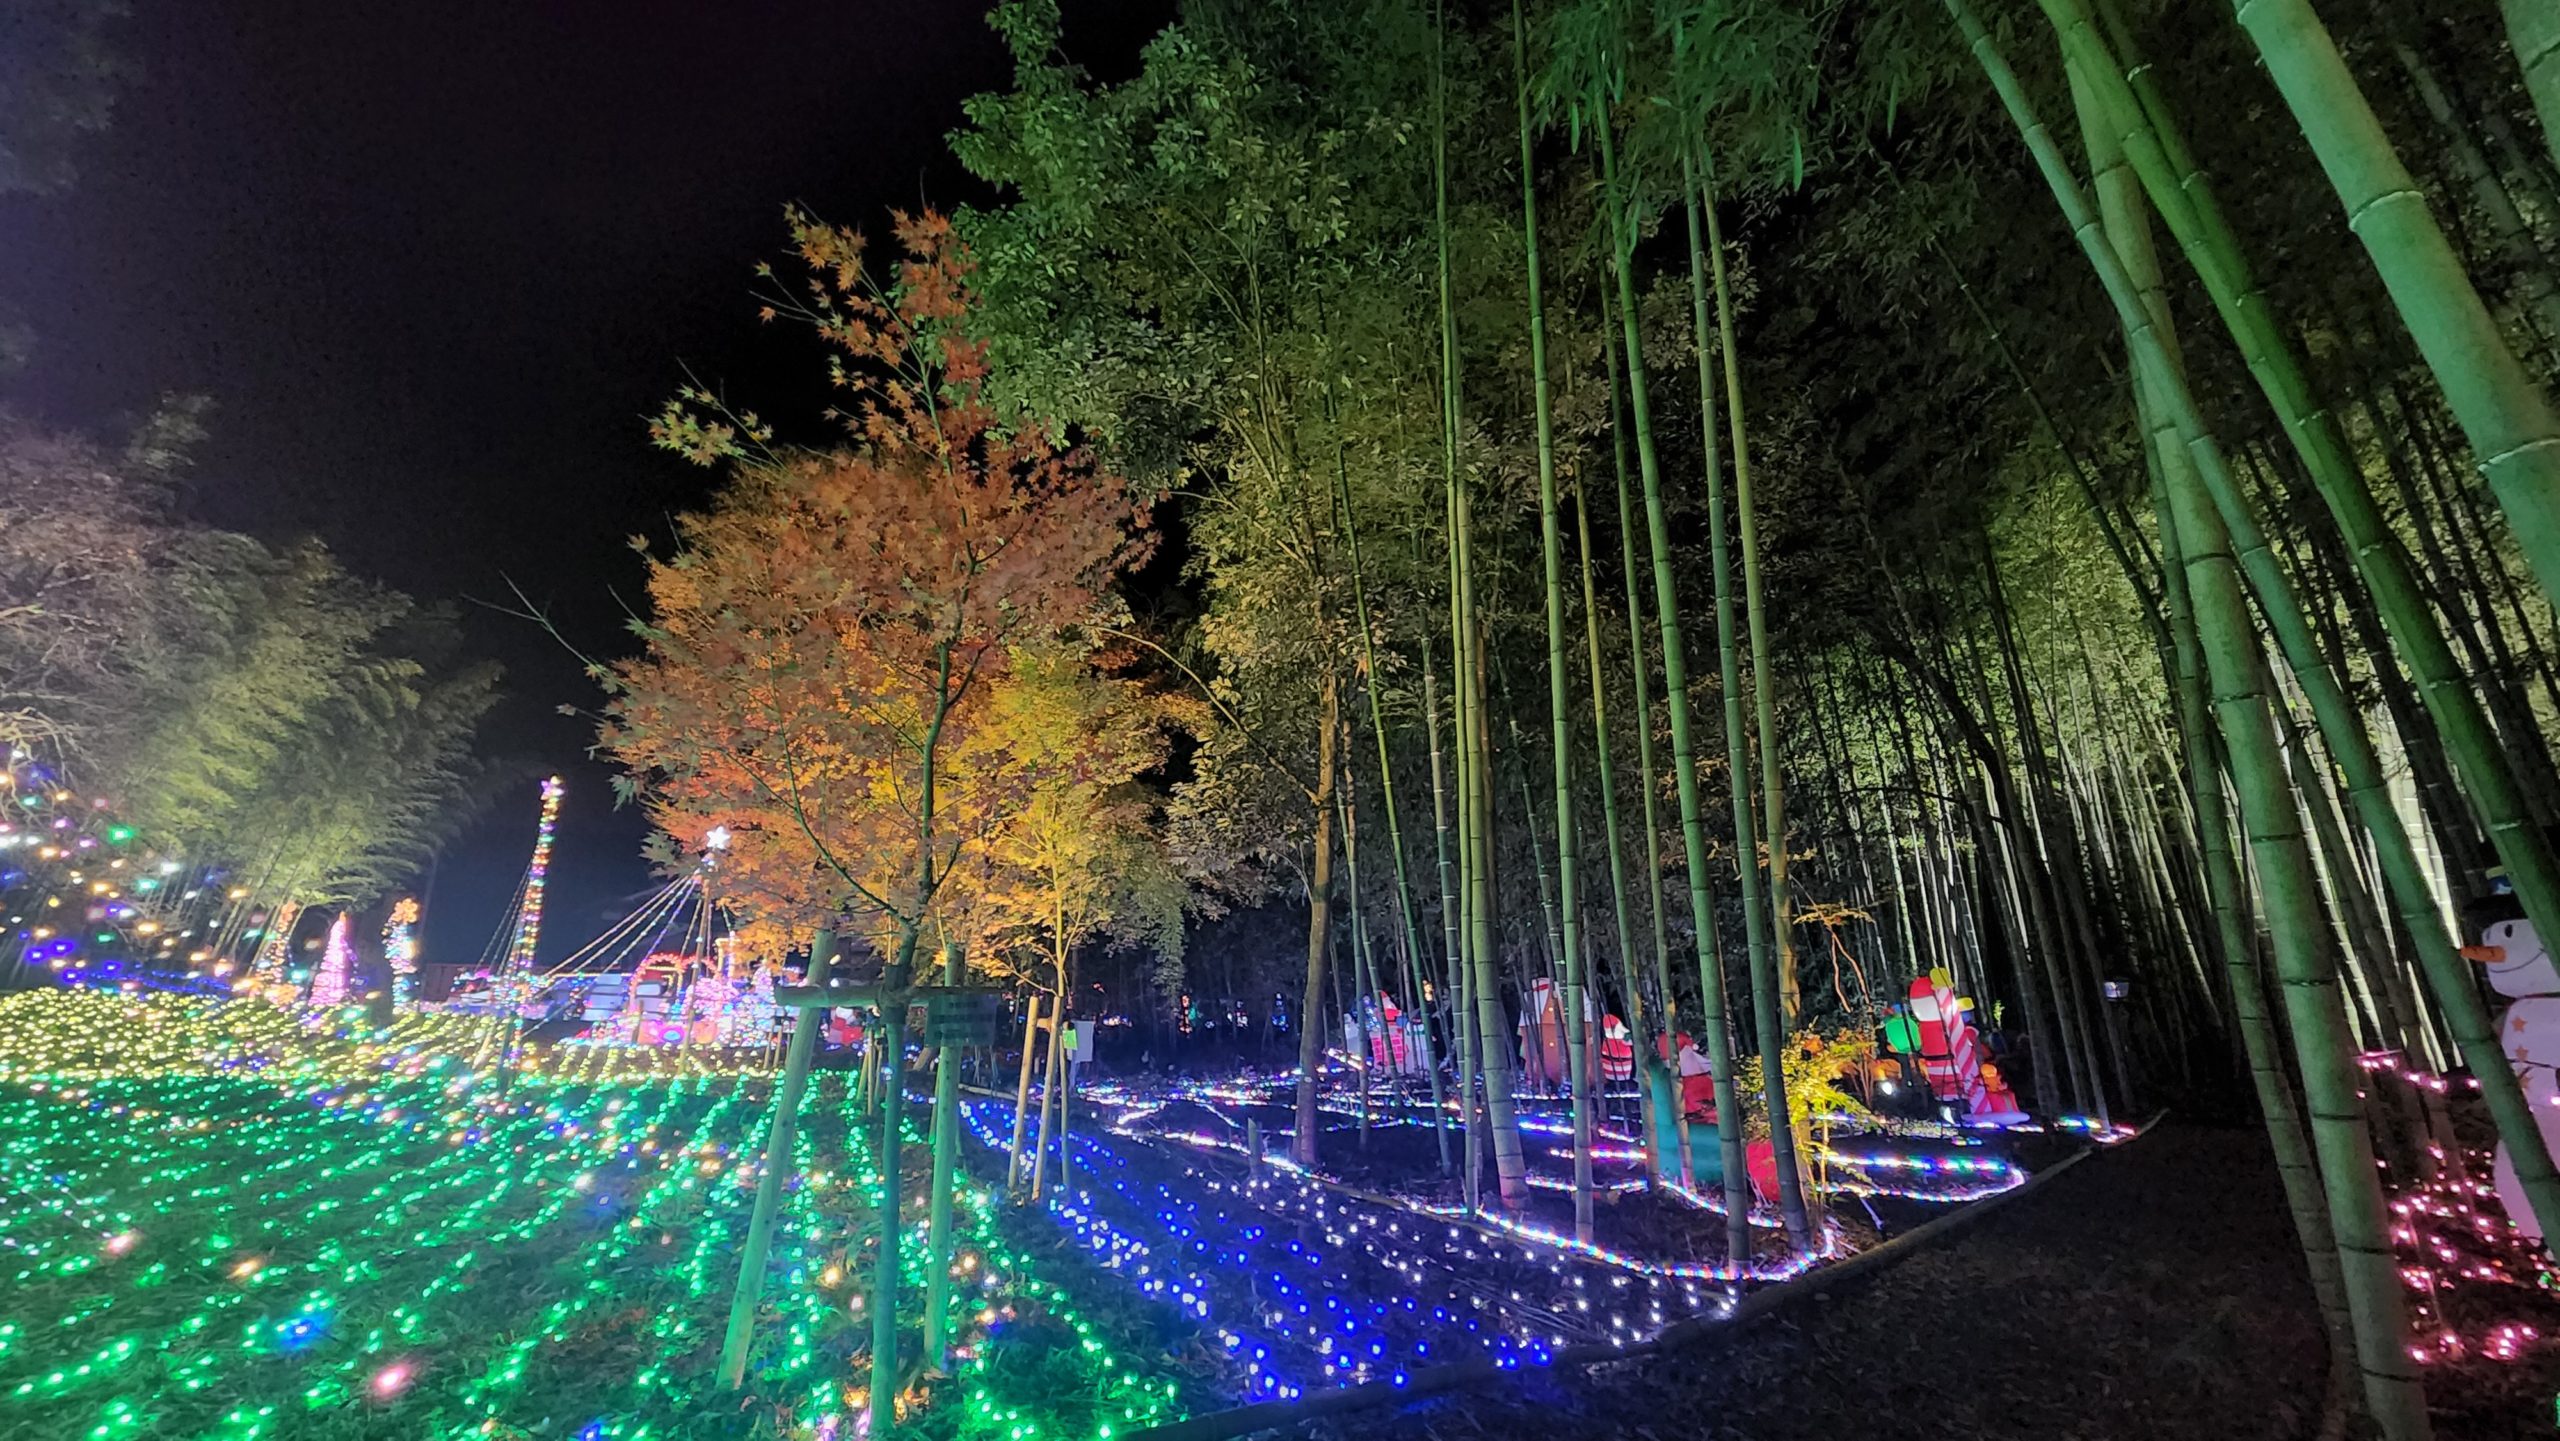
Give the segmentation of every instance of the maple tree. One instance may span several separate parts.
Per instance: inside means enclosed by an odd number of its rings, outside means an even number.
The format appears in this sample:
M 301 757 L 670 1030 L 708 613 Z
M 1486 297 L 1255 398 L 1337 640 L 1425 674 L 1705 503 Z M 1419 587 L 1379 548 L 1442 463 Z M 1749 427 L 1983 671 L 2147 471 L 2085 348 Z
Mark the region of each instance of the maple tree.
M 769 425 L 690 386 L 651 423 L 652 440 L 699 463 L 729 467 L 729 484 L 709 510 L 681 519 L 674 553 L 650 559 L 643 656 L 598 671 L 611 692 L 602 740 L 633 772 L 663 830 L 688 849 L 722 826 L 731 837 L 723 892 L 751 918 L 795 931 L 849 914 L 866 923 L 888 962 L 903 971 L 954 867 L 1031 791 L 1039 766 L 999 739 L 1009 711 L 997 703 L 1021 646 L 1091 647 L 1087 629 L 1114 578 L 1148 551 L 1147 515 L 1127 484 L 1037 420 L 1003 418 L 987 400 L 985 347 L 964 332 L 972 260 L 938 213 L 896 217 L 902 258 L 885 286 L 866 273 L 861 236 L 793 212 L 789 220 L 805 283 L 769 297 L 762 315 L 806 321 L 832 349 L 830 377 L 851 399 L 832 413 L 847 437 L 829 448 L 781 448 Z

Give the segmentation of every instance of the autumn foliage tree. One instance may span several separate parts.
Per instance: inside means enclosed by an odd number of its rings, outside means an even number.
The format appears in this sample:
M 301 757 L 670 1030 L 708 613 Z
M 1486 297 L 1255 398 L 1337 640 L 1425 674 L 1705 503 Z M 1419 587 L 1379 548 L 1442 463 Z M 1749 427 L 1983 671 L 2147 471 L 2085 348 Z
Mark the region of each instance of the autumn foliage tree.
M 611 695 L 602 740 L 631 770 L 664 830 L 686 847 L 723 825 L 731 836 L 726 891 L 748 914 L 796 928 L 855 917 L 903 972 L 950 876 L 1038 780 L 1039 759 L 1000 742 L 1008 711 L 998 703 L 1022 646 L 1079 648 L 1111 582 L 1150 545 L 1145 513 L 1124 482 L 1035 420 L 1003 419 L 987 401 L 985 349 L 965 334 L 971 260 L 938 214 L 896 218 L 903 256 L 886 286 L 866 274 L 860 235 L 790 215 L 803 283 L 769 298 L 763 317 L 806 321 L 832 349 L 831 378 L 850 398 L 831 414 L 846 436 L 828 448 L 781 448 L 766 424 L 689 387 L 651 424 L 654 441 L 701 464 L 728 467 L 730 483 L 709 510 L 681 519 L 673 553 L 650 558 L 644 655 L 599 671 Z
M 1160 692 L 1122 674 L 1098 673 L 1079 649 L 1050 646 L 1016 648 L 1010 675 L 992 703 L 999 716 L 977 745 L 1001 745 L 1025 772 L 1025 786 L 959 879 L 951 905 L 975 955 L 1033 984 L 1072 990 L 1072 955 L 1086 944 L 1145 951 L 1149 989 L 1168 996 L 1180 990 L 1187 888 L 1166 843 L 1162 793 L 1142 779 L 1165 764 L 1175 731 L 1208 729 L 1203 707 L 1183 695 Z

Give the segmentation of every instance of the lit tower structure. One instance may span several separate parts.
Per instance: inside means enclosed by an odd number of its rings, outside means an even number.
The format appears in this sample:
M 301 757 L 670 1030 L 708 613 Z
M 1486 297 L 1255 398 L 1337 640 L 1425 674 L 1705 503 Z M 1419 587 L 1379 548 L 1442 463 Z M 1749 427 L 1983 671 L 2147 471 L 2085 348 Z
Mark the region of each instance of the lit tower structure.
M 535 845 L 520 889 L 512 937 L 492 988 L 491 1030 L 498 1041 L 496 1071 L 502 1092 L 507 1086 L 523 1010 L 533 988 L 533 961 L 539 934 L 545 883 L 563 785 L 556 775 L 545 779 Z
M 557 814 L 564 788 L 560 779 L 555 775 L 544 782 L 536 840 L 521 889 L 513 935 L 499 973 L 497 991 L 504 1007 L 502 1014 L 516 1015 L 529 995 L 533 963 L 540 930 L 546 877 L 556 825 Z
M 383 934 L 383 949 L 392 977 L 393 1004 L 395 1012 L 404 1012 L 409 1008 L 417 965 L 418 945 L 416 931 L 421 915 L 420 902 L 414 898 L 403 898 L 394 904 Z
M 287 973 L 290 937 L 300 917 L 300 903 L 288 900 L 277 905 L 269 917 L 255 952 L 248 980 L 256 986 L 269 987 L 290 984 Z

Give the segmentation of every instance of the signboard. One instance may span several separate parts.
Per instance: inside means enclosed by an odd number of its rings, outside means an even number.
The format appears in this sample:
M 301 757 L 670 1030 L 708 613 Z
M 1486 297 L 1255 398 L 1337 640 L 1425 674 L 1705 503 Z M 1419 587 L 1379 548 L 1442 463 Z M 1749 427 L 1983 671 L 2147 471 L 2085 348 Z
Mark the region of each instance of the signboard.
M 1078 1064 L 1090 1063 L 1094 1056 L 1095 1020 L 1081 1019 L 1072 1022 L 1072 1029 L 1069 1035 L 1069 1060 Z
M 994 1041 L 1004 1016 L 1005 1008 L 1004 998 L 1000 995 L 963 993 L 934 996 L 929 1003 L 924 1026 L 920 1034 L 926 1044 L 988 1045 Z

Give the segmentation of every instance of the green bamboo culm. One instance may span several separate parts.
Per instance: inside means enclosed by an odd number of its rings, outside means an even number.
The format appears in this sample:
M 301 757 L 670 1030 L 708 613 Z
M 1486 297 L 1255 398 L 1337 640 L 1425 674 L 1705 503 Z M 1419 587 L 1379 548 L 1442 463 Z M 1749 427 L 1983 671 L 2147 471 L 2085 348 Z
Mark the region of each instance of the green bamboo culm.
M 1713 195 L 1701 174 L 1706 157 L 1684 151 L 1682 168 L 1689 243 L 1690 278 L 1701 395 L 1707 511 L 1724 702 L 1728 774 L 1755 1024 L 1781 1209 L 1792 1245 L 1809 1250 L 1812 1236 L 1797 1164 L 1783 1065 L 1786 1027 L 1792 1013 L 1784 974 L 1794 969 L 1775 937 L 1786 925 L 1782 801 L 1769 801 L 1770 835 L 1760 836 L 1753 817 L 1748 732 L 1745 720 L 1723 481 L 1716 430 L 1717 407 L 1712 352 L 1722 351 L 1734 457 L 1735 494 L 1744 556 L 1744 581 L 1761 731 L 1764 791 L 1777 786 L 1764 620 L 1758 605 L 1758 572 L 1737 368 Z M 1765 841 L 1770 860 L 1766 911 L 1755 859 Z M 1716 346 L 1708 345 L 1708 300 L 1712 289 L 1716 310 Z
M 1748 1266 L 1753 1254 L 1748 1219 L 1750 1199 L 1721 962 L 1713 942 L 1715 918 L 1708 886 L 1708 860 L 1689 700 L 1689 685 L 1659 463 L 1650 427 L 1651 407 L 1632 272 L 1633 222 L 1618 177 L 1613 134 L 1606 108 L 1594 95 L 1594 130 L 1597 138 L 1629 396 L 1648 531 L 1675 778 L 1700 978 L 1700 1023 L 1707 1045 L 1722 1157 L 1729 1257 L 1734 1266 Z
M 2228 539 L 2207 495 L 2172 476 L 2167 487 L 2213 696 L 2281 978 L 2334 1236 L 2367 1409 L 2388 1441 L 2423 1441 L 2431 1434 L 2422 1390 L 2406 1348 L 2407 1308 L 2357 1089 L 2360 1077 L 2331 958 L 2322 951 L 2328 928 L 2271 723 L 2265 674 Z M 2227 469 L 2184 381 L 2085 195 L 2013 72 L 1965 0 L 1944 0 L 1967 44 L 2018 127 L 2127 333 L 2136 355 L 2137 375 L 2166 410 L 2198 473 Z
M 1408 1006 L 1425 1018 L 1418 1035 L 1419 1061 L 1429 1078 L 1439 1169 L 1444 1178 L 1452 1172 L 1444 1093 L 1420 982 L 1422 948 L 1413 903 L 1381 693 L 1381 676 L 1373 628 L 1366 602 L 1364 561 L 1342 444 L 1337 433 L 1337 487 L 1352 574 L 1355 609 L 1367 678 L 1367 694 L 1373 735 L 1376 742 L 1380 783 L 1406 960 Z
M 2356 1346 L 2326 1200 L 2268 1011 L 2243 883 L 2232 846 L 2214 726 L 2176 521 L 2167 498 L 2173 484 L 2194 484 L 2194 465 L 2156 385 L 2144 378 L 2135 388 L 2135 407 L 2150 468 L 2150 497 L 2161 534 L 2161 575 L 2171 636 L 2171 692 L 2176 700 L 2205 887 L 2232 996 L 2232 1012 L 2286 1200 L 2332 1350 L 2341 1358 Z M 2168 306 L 2139 186 L 2103 125 L 2089 125 L 2090 90 L 2078 67 L 2070 67 L 2071 96 L 2080 108 L 2102 225 L 2164 349 L 2176 359 L 2176 337 L 2168 328 Z
M 2560 7 L 2543 0 L 2501 0 L 2501 9 L 2513 53 L 2522 73 L 2525 91 L 2533 104 L 2554 162 L 2560 164 Z
M 1432 789 L 1435 869 L 1439 887 L 1446 967 L 1444 972 L 1450 1015 L 1462 1143 L 1468 1165 L 1464 1167 L 1467 1203 L 1471 1210 L 1475 1205 L 1473 1160 L 1475 1153 L 1473 1051 L 1467 1041 L 1464 944 L 1458 886 L 1458 868 L 1449 832 L 1449 789 L 1440 738 L 1439 703 L 1433 645 L 1426 638 L 1423 648 L 1423 704 Z
M 1562 549 L 1535 190 L 1535 160 L 1527 74 L 1526 27 L 1521 0 L 1513 0 L 1512 31 L 1523 216 L 1523 246 L 1538 464 L 1542 554 L 1544 571 L 1563 982 L 1564 1020 L 1574 1138 L 1573 1199 L 1577 1239 L 1588 1243 L 1593 1235 L 1592 1084 L 1579 905 L 1577 825 L 1575 821 Z
M 2342 201 L 2350 228 L 2362 242 L 2460 425 L 2522 552 L 2547 595 L 2560 604 L 2560 412 L 2514 354 L 2309 0 L 2239 0 L 2234 9 Z
M 1434 156 L 1435 222 L 1442 358 L 1443 464 L 1451 521 L 1453 645 L 1463 877 L 1470 981 L 1488 1132 L 1496 1168 L 1499 1200 L 1507 1211 L 1528 1205 L 1525 1160 L 1514 1113 L 1506 1019 L 1501 1000 L 1491 904 L 1490 862 L 1492 781 L 1482 712 L 1481 643 L 1474 595 L 1469 487 L 1457 464 L 1460 418 L 1459 365 L 1448 210 L 1445 4 L 1435 11 L 1434 106 L 1437 132 Z
M 2288 1010 L 2345 1289 L 2367 1409 L 2389 1441 L 2424 1441 L 2431 1434 L 2422 1387 L 2405 1346 L 2409 1318 L 2358 1085 L 2360 1075 L 2311 860 L 2271 723 L 2269 686 L 2228 541 L 2198 487 L 2171 494 L 2217 712 Z
M 2075 84 L 2086 84 L 2095 111 L 2191 261 L 2344 534 L 2397 646 L 2411 662 L 2461 775 L 2531 913 L 2560 916 L 2560 875 L 2471 684 L 2465 679 L 2409 570 L 2408 560 L 2352 461 L 2332 415 L 2313 400 L 2302 358 L 2273 313 L 2138 58 L 2125 51 L 2123 27 L 2109 14 L 2111 47 L 2091 30 L 2078 0 L 2041 0 L 2063 38 Z M 2394 909 L 2412 939 L 2429 990 L 2480 1088 L 2545 1234 L 2560 1235 L 2560 1175 L 2520 1087 L 2503 1056 L 2471 970 L 2457 953 L 2361 717 L 2328 666 L 2247 496 L 2207 475 L 2215 502 L 2288 666 L 2301 686 L 2361 823 L 2370 835 Z M 2165 305 L 2153 301 L 2154 322 L 2165 324 Z M 2140 257 L 2117 245 L 2131 271 Z
M 2348 1355 L 2354 1340 L 2327 1204 L 2301 1120 L 2299 1108 L 2267 1008 L 2267 992 L 2253 943 L 2242 878 L 2233 852 L 2222 777 L 2183 564 L 2162 463 L 2152 465 L 2152 501 L 2159 528 L 2176 665 L 2172 678 L 2205 889 L 2232 1002 L 2232 1015 L 2318 1309 L 2335 1355 Z M 2145 432 L 2154 435 L 2155 455 L 2175 442 L 2145 414 Z
M 1628 479 L 1627 438 L 1617 344 L 1605 340 L 1601 346 L 1609 388 L 1614 485 L 1631 668 L 1633 712 L 1646 865 L 1644 884 L 1651 928 L 1651 955 L 1660 1008 L 1661 1047 L 1644 1049 L 1641 1058 L 1654 1104 L 1651 1112 L 1673 1135 L 1668 1146 L 1657 1136 L 1654 1154 L 1657 1171 L 1673 1168 L 1681 1186 L 1692 1184 L 1690 1137 L 1679 1117 L 1671 1068 L 1676 1063 L 1679 1010 L 1671 979 L 1666 919 L 1662 897 L 1663 862 L 1656 762 L 1642 626 L 1641 575 Z M 1605 274 L 1599 300 L 1603 336 L 1610 334 L 1612 311 Z
M 1575 495 L 1576 525 L 1594 747 L 1594 762 L 1601 804 L 1615 926 L 1629 1030 L 1640 1058 L 1649 1056 L 1649 1012 L 1644 999 L 1644 979 L 1635 971 L 1635 955 L 1606 702 L 1602 643 L 1600 635 L 1587 497 L 1577 484 Z M 1662 1178 L 1665 1137 L 1655 1135 L 1646 1151 L 1658 1181 Z M 1644 1132 L 1654 1130 L 1647 1096 L 1640 1093 L 1637 1109 Z M 1649 1082 L 1650 1066 L 1639 1064 L 1639 1074 Z
M 2375 603 L 2373 609 L 2417 683 L 2415 688 L 2527 912 L 2547 927 L 2560 928 L 2560 865 L 2473 683 L 2454 655 L 2397 534 L 2383 516 L 2332 413 L 2315 398 L 2298 346 L 2280 324 L 2183 138 L 2112 0 L 2097 0 L 2107 41 L 2066 27 L 2065 38 L 2095 84 L 2120 77 L 2110 129 L 2120 134 L 2128 157 L 2204 283 L 2337 524 Z

